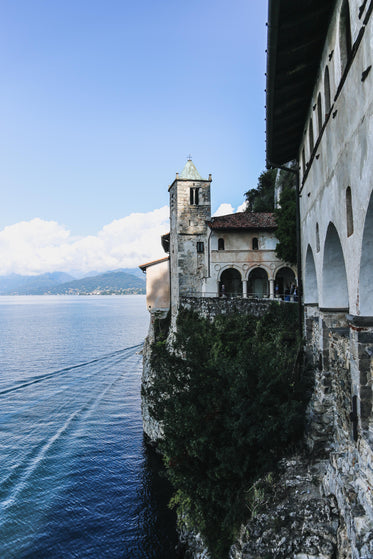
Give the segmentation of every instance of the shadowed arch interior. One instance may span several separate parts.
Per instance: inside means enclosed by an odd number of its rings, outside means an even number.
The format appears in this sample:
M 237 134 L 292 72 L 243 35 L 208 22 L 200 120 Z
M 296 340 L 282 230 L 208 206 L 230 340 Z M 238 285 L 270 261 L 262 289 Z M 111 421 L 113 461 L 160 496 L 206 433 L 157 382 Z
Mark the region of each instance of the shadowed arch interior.
M 269 289 L 268 288 L 268 275 L 266 271 L 262 268 L 258 267 L 253 269 L 250 273 L 248 279 L 248 295 L 258 297 L 267 297 Z
M 232 296 L 242 296 L 242 280 L 241 275 L 239 271 L 233 268 L 230 268 L 223 271 L 220 278 L 219 286 L 219 290 L 221 295 Z
M 304 304 L 318 304 L 319 299 L 318 296 L 318 292 L 316 270 L 314 260 L 313 253 L 309 244 L 308 246 L 306 255 L 305 268 L 305 274 L 304 297 Z
M 360 310 L 361 315 L 368 316 L 373 316 L 373 194 L 372 192 L 366 215 L 362 243 L 362 250 L 360 266 L 359 292 Z
M 287 267 L 283 267 L 276 273 L 275 282 L 275 293 L 282 296 L 287 295 L 294 292 L 295 282 L 296 284 L 295 273 L 291 268 Z
M 324 246 L 324 254 L 322 274 L 322 297 L 321 306 L 325 308 L 347 309 L 349 307 L 347 279 L 344 258 L 339 236 L 337 231 L 333 223 L 329 223 Z

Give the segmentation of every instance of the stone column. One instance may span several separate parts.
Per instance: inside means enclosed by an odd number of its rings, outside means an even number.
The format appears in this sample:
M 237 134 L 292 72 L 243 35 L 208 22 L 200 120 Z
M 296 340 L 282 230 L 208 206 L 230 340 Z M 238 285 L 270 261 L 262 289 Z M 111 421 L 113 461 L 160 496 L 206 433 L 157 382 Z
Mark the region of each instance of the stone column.
M 269 279 L 270 287 L 270 299 L 274 299 L 274 279 L 270 278 L 272 279 Z
M 242 281 L 243 285 L 243 298 L 247 298 L 247 282 L 248 284 L 247 280 L 244 280 Z

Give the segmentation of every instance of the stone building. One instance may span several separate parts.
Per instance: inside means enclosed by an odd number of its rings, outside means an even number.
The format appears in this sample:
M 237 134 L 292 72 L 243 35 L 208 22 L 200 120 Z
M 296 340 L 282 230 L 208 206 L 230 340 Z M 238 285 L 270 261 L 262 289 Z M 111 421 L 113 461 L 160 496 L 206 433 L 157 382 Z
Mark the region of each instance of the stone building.
M 341 515 L 340 534 L 340 557 L 366 558 L 373 557 L 373 417 L 372 409 L 373 353 L 373 84 L 372 60 L 373 56 L 372 2 L 365 0 L 315 0 L 304 2 L 270 0 L 267 75 L 267 164 L 276 168 L 296 158 L 299 169 L 299 201 L 302 275 L 304 288 L 305 333 L 309 352 L 317 365 L 316 387 L 309 443 L 328 458 L 323 490 L 336 498 Z
M 280 297 L 290 299 L 296 284 L 296 271 L 277 258 L 275 252 L 277 241 L 275 234 L 276 222 L 272 213 L 252 213 L 244 212 L 211 218 L 211 196 L 210 189 L 212 178 L 202 179 L 193 162 L 189 158 L 181 174 L 177 173 L 175 179 L 169 188 L 170 200 L 170 233 L 162 237 L 162 245 L 170 257 L 139 266 L 147 275 L 147 305 L 150 310 L 165 310 L 171 307 L 172 316 L 176 316 L 181 297 L 216 297 L 271 298 Z M 167 305 L 167 295 L 169 291 L 170 297 Z

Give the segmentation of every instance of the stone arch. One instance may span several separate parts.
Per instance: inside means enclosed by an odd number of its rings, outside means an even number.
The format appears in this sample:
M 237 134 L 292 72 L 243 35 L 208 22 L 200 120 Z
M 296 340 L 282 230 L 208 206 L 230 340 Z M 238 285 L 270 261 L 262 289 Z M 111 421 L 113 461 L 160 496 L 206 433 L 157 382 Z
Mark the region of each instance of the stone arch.
M 373 194 L 372 192 L 365 219 L 362 242 L 362 250 L 360 264 L 359 291 L 360 313 L 364 316 L 373 316 Z
M 250 270 L 248 277 L 248 286 L 247 290 L 248 292 L 248 296 L 261 297 L 268 297 L 269 291 L 269 285 L 268 274 L 266 270 L 262 267 L 255 267 Z
M 347 277 L 343 252 L 339 236 L 334 224 L 330 222 L 328 227 L 324 245 L 324 250 L 322 274 L 322 307 L 326 308 L 345 309 L 349 308 L 348 290 Z
M 318 291 L 316 270 L 313 253 L 310 245 L 308 245 L 307 250 L 305 264 L 305 271 L 304 278 L 305 276 L 304 289 L 304 304 L 318 304 Z
M 294 272 L 291 268 L 286 266 L 283 266 L 277 270 L 275 278 L 275 294 L 279 296 L 284 297 L 288 296 L 293 293 L 294 293 L 294 289 L 296 284 L 296 277 Z
M 223 269 L 220 274 L 219 283 L 219 292 L 220 296 L 226 296 L 231 297 L 238 296 L 242 296 L 243 290 L 242 278 L 241 273 L 238 269 L 230 266 L 230 267 Z

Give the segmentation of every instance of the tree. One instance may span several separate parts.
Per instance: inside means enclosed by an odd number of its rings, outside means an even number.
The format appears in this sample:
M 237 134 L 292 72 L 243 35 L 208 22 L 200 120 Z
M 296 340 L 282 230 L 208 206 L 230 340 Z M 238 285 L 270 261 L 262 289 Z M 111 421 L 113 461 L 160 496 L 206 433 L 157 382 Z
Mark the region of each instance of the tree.
M 258 184 L 257 188 L 248 190 L 245 194 L 247 205 L 246 211 L 251 212 L 273 212 L 274 208 L 274 194 L 277 170 L 271 169 L 261 173 L 258 179 Z
M 152 416 L 163 424 L 164 436 L 159 447 L 164 455 L 167 475 L 177 491 L 173 501 L 181 518 L 192 528 L 202 533 L 213 559 L 227 558 L 229 547 L 247 513 L 247 490 L 262 473 L 270 471 L 289 446 L 298 440 L 302 432 L 306 400 L 303 383 L 296 375 L 294 365 L 298 347 L 296 336 L 296 306 L 273 304 L 267 314 L 260 319 L 251 316 L 231 315 L 220 315 L 212 322 L 186 310 L 179 312 L 176 334 L 172 349 L 165 338 L 153 344 L 151 362 L 155 375 L 153 385 L 146 389 L 145 394 L 151 408 Z
M 291 264 L 296 264 L 297 260 L 297 246 L 296 223 L 296 201 L 295 176 L 289 172 L 281 171 L 279 179 L 281 181 L 280 186 L 282 189 L 279 202 L 279 207 L 275 209 L 275 214 L 277 225 L 276 236 L 278 240 L 276 247 L 276 253 L 277 257 Z

